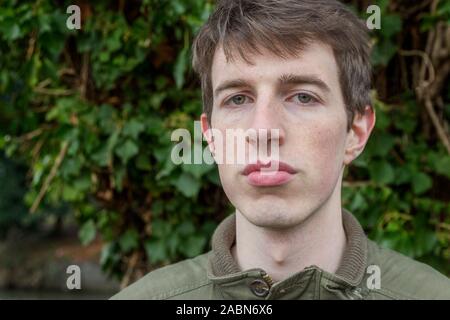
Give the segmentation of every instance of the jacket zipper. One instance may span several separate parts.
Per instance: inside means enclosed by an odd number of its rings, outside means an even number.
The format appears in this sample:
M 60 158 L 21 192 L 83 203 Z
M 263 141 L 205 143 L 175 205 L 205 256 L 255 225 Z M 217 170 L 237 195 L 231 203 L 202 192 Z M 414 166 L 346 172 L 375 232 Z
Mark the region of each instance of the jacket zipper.
M 261 274 L 264 280 L 265 280 L 269 287 L 269 289 L 271 288 L 273 284 L 273 280 L 265 271 L 261 271 Z

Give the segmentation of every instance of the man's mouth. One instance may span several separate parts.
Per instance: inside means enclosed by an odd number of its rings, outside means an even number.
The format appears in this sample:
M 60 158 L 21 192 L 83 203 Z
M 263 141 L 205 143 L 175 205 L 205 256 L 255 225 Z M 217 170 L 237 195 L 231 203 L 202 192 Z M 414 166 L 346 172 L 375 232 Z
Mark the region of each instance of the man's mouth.
M 247 182 L 251 185 L 261 187 L 277 186 L 282 185 L 289 182 L 297 172 L 296 170 L 286 163 L 279 161 L 271 161 L 264 164 L 259 160 L 256 164 L 248 164 L 241 173 L 246 177 Z

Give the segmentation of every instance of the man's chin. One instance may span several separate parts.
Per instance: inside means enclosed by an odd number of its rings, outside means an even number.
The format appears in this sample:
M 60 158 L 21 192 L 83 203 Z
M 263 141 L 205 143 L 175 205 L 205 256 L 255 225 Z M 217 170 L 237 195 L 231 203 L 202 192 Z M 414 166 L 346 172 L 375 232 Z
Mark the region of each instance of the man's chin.
M 256 206 L 248 210 L 240 211 L 244 218 L 254 225 L 262 228 L 273 229 L 286 229 L 294 227 L 302 223 L 309 215 L 309 213 L 303 213 L 295 212 L 290 208 L 270 208 L 266 206 L 264 207 Z

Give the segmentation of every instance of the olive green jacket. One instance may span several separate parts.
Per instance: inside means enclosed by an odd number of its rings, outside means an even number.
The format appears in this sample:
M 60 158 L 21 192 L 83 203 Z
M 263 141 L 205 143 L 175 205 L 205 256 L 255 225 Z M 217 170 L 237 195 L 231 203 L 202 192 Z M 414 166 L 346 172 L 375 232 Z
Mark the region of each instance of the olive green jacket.
M 450 299 L 450 279 L 427 265 L 413 260 L 403 255 L 388 249 L 382 248 L 367 238 L 361 226 L 352 214 L 343 209 L 343 225 L 348 240 L 341 264 L 336 273 L 332 274 L 314 266 L 308 267 L 284 280 L 274 283 L 263 269 L 240 270 L 233 257 L 230 250 L 235 240 L 235 215 L 228 216 L 217 228 L 212 238 L 212 250 L 208 253 L 161 268 L 151 272 L 138 281 L 116 294 L 112 299 L 251 299 L 259 300 L 268 299 Z

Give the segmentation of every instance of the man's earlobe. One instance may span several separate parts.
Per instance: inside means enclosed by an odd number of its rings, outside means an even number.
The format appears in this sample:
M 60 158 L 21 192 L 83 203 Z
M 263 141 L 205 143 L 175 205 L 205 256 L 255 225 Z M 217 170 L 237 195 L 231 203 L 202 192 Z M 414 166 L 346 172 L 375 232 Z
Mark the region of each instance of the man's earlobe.
M 207 141 L 210 152 L 214 155 L 215 149 L 213 131 L 211 130 L 207 116 L 205 113 L 202 113 L 200 118 L 201 126 L 202 133 L 206 140 Z
M 366 106 L 364 113 L 357 113 L 354 118 L 347 138 L 347 142 L 344 159 L 344 164 L 347 165 L 349 164 L 361 154 L 367 142 L 374 127 L 376 119 L 375 112 L 371 106 Z

